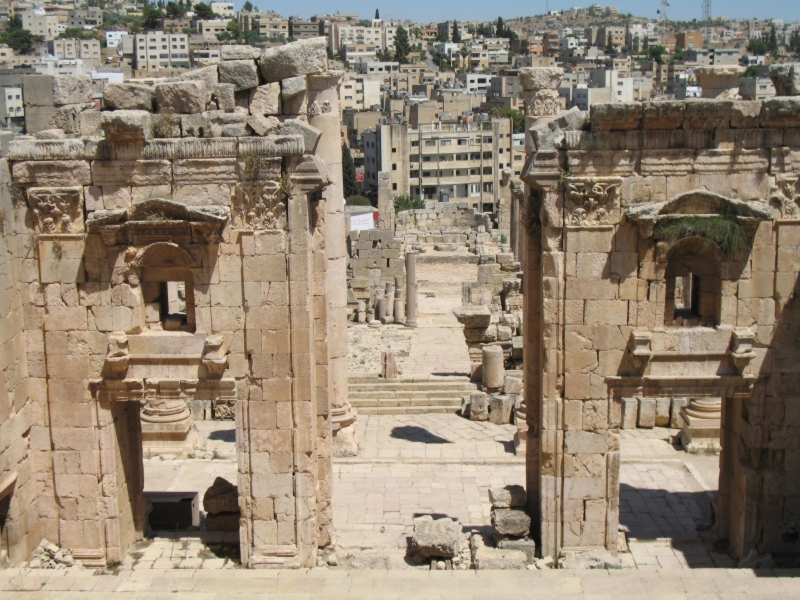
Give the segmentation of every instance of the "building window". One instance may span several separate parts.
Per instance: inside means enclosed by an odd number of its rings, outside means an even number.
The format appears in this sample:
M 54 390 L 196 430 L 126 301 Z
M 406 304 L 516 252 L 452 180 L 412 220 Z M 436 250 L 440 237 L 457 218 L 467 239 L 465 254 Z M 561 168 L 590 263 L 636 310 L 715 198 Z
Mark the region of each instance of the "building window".
M 428 147 L 432 147 L 436 145 L 436 144 L 435 140 L 426 140 L 425 142 L 425 146 Z
M 397 183 L 393 183 L 392 185 L 392 189 L 396 191 L 398 189 L 397 187 Z
M 721 291 L 720 264 L 698 238 L 688 238 L 673 249 L 666 270 L 665 326 L 715 326 L 718 322 Z
M 397 165 L 398 164 L 394 163 L 392 165 L 392 170 L 395 171 L 397 170 Z

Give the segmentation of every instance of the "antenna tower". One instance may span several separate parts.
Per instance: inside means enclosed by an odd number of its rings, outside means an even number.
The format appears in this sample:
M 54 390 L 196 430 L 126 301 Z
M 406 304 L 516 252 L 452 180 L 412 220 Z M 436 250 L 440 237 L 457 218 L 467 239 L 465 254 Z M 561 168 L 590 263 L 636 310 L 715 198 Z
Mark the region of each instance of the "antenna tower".
M 660 17 L 661 23 L 661 34 L 662 42 L 666 42 L 669 38 L 668 25 L 668 9 L 670 5 L 669 0 L 661 0 L 661 8 L 657 11 Z
M 702 17 L 705 24 L 704 36 L 706 45 L 710 41 L 711 33 L 711 0 L 703 0 L 702 5 Z

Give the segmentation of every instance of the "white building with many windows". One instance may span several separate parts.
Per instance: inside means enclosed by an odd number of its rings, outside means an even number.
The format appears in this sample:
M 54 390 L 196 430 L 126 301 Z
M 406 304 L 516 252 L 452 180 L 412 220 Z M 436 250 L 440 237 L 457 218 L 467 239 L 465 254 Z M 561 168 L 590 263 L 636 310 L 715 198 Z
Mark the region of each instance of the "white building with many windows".
M 123 55 L 131 60 L 132 67 L 136 70 L 155 71 L 173 68 L 190 68 L 188 34 L 169 34 L 159 31 L 153 31 L 132 36 L 126 35 L 122 38 L 123 50 Z

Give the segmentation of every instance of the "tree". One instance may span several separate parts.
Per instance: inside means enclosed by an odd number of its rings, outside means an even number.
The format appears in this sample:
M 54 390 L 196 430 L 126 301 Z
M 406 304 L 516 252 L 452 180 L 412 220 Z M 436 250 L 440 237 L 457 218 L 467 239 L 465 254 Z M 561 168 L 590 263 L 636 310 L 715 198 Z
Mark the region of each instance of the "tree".
M 778 44 L 776 30 L 775 26 L 773 25 L 770 32 L 769 39 L 767 45 L 767 49 L 773 56 L 777 56 L 778 52 Z
M 203 20 L 207 20 L 212 19 L 216 16 L 209 5 L 202 2 L 198 2 L 198 3 L 194 5 L 194 13 L 196 18 Z
M 393 200 L 395 214 L 408 210 L 416 210 L 425 208 L 425 202 L 420 198 L 415 198 L 409 195 L 396 195 Z
M 226 26 L 226 30 L 234 37 L 239 37 L 241 33 L 240 27 L 238 23 L 235 19 L 231 19 Z
M 410 44 L 407 30 L 401 26 L 399 26 L 396 31 L 394 40 L 395 44 L 395 61 L 406 65 L 409 61 L 408 56 L 411 50 L 410 48 Z
M 749 40 L 746 50 L 752 55 L 766 55 L 767 51 L 768 51 L 766 43 L 762 40 L 758 38 L 752 38 Z
M 379 9 L 376 8 L 374 19 L 376 20 L 380 20 Z
M 503 108 L 492 108 L 489 113 L 491 116 L 503 118 L 508 118 L 512 120 L 514 133 L 523 133 L 525 130 L 525 116 L 523 111 L 505 107 Z
M 21 16 L 15 15 L 8 19 L 7 27 L 7 31 L 15 30 L 19 30 L 23 29 L 23 26 Z
M 800 55 L 800 29 L 796 29 L 792 34 L 790 38 L 789 44 L 789 48 L 791 52 L 792 52 L 796 55 Z
M 20 54 L 29 55 L 35 53 L 35 38 L 30 31 L 22 29 L 9 29 L 0 36 L 0 42 L 4 43 Z
M 457 21 L 454 20 L 453 23 L 452 42 L 455 43 L 459 43 L 462 41 L 460 31 L 459 32 Z
M 356 179 L 356 170 L 349 147 L 343 143 L 342 146 L 342 171 L 344 192 L 345 198 L 358 195 L 360 191 Z
M 657 45 L 648 47 L 648 52 L 647 54 L 649 58 L 659 64 L 663 64 L 663 55 L 668 52 L 664 46 L 660 45 Z
M 182 5 L 177 3 L 173 1 L 169 1 L 166 6 L 166 14 L 167 18 L 174 19 L 182 19 L 185 14 L 185 9 Z
M 496 27 L 496 36 L 499 37 L 505 37 L 504 35 L 505 29 L 504 22 L 501 16 L 497 18 Z
M 673 60 L 676 61 L 682 61 L 684 57 L 683 54 L 683 50 L 681 49 L 677 49 L 674 54 L 673 56 Z
M 242 9 L 245 12 L 252 12 L 253 10 L 253 4 L 248 0 L 243 4 Z
M 161 10 L 150 4 L 146 4 L 143 8 L 142 13 L 143 16 L 142 21 L 142 26 L 147 30 L 159 30 L 160 22 L 164 20 L 165 16 Z
M 614 48 L 610 35 L 607 40 L 607 43 L 604 50 L 605 54 L 606 54 L 612 57 L 616 57 L 619 53 L 615 47 Z
M 757 77 L 758 73 L 758 66 L 756 65 L 749 65 L 746 69 L 743 75 L 743 77 L 749 78 L 756 77 Z

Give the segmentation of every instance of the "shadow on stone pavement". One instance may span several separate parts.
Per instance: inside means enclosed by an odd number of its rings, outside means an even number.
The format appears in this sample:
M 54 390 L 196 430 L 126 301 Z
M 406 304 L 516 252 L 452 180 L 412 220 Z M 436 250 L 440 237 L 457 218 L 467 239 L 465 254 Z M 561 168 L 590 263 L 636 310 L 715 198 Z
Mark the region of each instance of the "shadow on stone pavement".
M 407 425 L 392 428 L 391 437 L 397 439 L 412 442 L 428 444 L 448 444 L 453 443 L 447 439 L 434 434 L 424 428 L 416 426 Z

